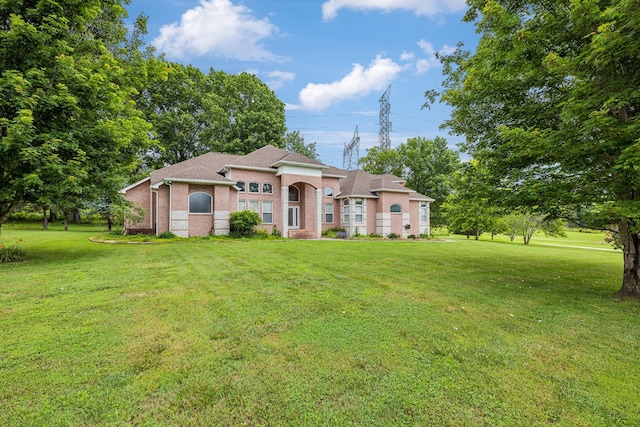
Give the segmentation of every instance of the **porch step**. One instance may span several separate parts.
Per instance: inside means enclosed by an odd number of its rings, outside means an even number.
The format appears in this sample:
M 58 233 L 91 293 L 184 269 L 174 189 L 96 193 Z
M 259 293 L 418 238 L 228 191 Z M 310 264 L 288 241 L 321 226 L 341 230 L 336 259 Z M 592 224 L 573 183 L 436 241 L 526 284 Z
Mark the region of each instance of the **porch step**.
M 312 239 L 317 237 L 317 235 L 315 231 L 302 229 L 300 230 L 289 230 L 289 238 L 298 239 Z

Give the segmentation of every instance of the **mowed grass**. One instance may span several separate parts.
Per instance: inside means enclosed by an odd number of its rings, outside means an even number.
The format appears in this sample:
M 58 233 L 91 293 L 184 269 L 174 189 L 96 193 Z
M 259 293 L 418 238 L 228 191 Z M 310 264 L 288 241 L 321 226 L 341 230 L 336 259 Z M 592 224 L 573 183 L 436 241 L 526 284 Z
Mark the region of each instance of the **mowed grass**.
M 640 303 L 616 299 L 622 265 L 621 252 L 479 241 L 268 241 L 192 242 L 161 244 L 98 244 L 87 239 L 99 233 L 93 227 L 74 231 L 40 231 L 4 226 L 0 244 L 21 240 L 29 258 L 22 263 L 0 264 L 0 426 L 46 425 L 309 426 L 449 425 L 454 426 L 591 426 L 640 425 L 640 327 Z

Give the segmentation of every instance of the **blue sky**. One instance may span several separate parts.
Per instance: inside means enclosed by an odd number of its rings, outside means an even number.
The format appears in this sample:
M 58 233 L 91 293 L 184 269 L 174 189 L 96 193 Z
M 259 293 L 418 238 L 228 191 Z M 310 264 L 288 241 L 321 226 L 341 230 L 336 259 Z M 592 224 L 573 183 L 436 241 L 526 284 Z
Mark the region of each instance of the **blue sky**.
M 170 60 L 199 67 L 205 72 L 212 68 L 230 73 L 251 72 L 267 83 L 285 105 L 288 131 L 299 131 L 306 143 L 316 142 L 320 160 L 327 164 L 342 168 L 344 146 L 351 141 L 356 125 L 360 139 L 360 157 L 365 156 L 367 148 L 378 145 L 380 97 L 390 85 L 391 146 L 395 147 L 412 137 L 445 137 L 453 149 L 461 140 L 438 128 L 449 115 L 449 109 L 441 104 L 422 110 L 425 89 L 439 89 L 442 81 L 441 67 L 435 59 L 435 52 L 449 52 L 461 41 L 468 48 L 474 48 L 478 40 L 473 25 L 460 22 L 466 9 L 464 0 L 132 0 L 128 8 L 131 19 L 142 12 L 149 16 L 147 40 Z

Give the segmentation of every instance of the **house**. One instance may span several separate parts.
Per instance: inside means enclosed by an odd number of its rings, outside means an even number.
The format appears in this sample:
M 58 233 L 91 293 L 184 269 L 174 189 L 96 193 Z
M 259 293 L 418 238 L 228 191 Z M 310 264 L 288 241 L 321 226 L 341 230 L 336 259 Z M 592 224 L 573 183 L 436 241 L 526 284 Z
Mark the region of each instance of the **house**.
M 430 233 L 430 198 L 405 187 L 403 179 L 390 174 L 376 175 L 361 171 L 347 171 L 332 167 L 300 154 L 287 152 L 273 146 L 268 145 L 246 155 L 208 153 L 152 172 L 150 176 L 123 189 L 124 196 L 144 211 L 144 218 L 136 223 L 127 225 L 128 232 L 158 234 L 169 231 L 181 237 L 229 234 L 229 217 L 232 212 L 248 209 L 259 213 L 262 220 L 261 228 L 271 233 L 276 226 L 284 238 L 312 238 L 321 236 L 324 230 L 334 227 L 343 227 L 349 235 L 374 233 L 383 236 L 393 233 L 403 237 Z

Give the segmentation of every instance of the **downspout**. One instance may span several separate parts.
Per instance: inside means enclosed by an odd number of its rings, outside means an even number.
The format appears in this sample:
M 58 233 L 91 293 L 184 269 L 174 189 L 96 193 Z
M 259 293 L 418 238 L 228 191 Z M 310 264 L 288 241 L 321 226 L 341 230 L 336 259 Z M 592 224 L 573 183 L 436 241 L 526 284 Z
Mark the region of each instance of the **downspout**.
M 172 233 L 172 185 L 171 181 L 165 181 L 165 184 L 167 184 L 169 188 L 169 216 L 168 218 L 169 222 L 168 231 Z

